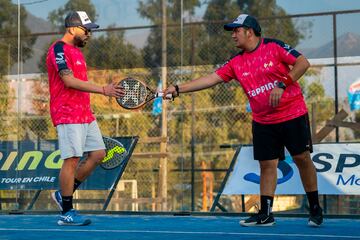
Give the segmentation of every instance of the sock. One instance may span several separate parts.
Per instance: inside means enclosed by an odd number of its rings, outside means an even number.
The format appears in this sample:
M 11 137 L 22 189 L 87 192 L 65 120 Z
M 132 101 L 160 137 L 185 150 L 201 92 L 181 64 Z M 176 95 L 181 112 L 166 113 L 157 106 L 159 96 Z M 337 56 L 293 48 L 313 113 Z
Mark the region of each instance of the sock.
M 314 191 L 312 192 L 306 192 L 306 194 L 308 199 L 310 210 L 310 211 L 314 211 L 316 209 L 320 207 L 318 193 L 318 191 Z
M 74 183 L 73 193 L 74 192 L 75 192 L 82 182 L 83 181 L 79 181 L 79 180 L 75 178 Z
M 260 212 L 265 214 L 270 215 L 271 211 L 272 213 L 273 199 L 275 197 L 269 196 L 265 196 L 261 195 L 260 200 L 261 198 L 261 205 Z
M 72 202 L 73 200 L 73 196 L 62 196 L 62 206 L 63 210 L 62 213 L 64 214 L 69 211 L 69 210 L 73 208 Z

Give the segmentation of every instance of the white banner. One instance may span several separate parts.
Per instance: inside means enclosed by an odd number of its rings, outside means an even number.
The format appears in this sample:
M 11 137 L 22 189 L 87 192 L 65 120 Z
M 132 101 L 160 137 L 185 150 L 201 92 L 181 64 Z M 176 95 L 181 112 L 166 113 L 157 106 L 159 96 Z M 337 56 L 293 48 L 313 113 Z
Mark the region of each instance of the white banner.
M 332 144 L 318 144 L 314 145 L 314 151 L 311 156 L 317 170 L 317 174 L 319 194 L 354 195 L 360 194 L 360 143 L 334 143 Z M 253 157 L 253 150 L 252 146 L 243 146 L 240 151 L 237 157 L 233 172 L 230 175 L 222 194 L 232 195 L 230 194 L 259 194 L 259 163 Z M 278 172 L 278 176 L 276 194 L 305 194 L 301 181 L 298 170 L 290 155 L 287 152 L 285 161 L 279 161 Z

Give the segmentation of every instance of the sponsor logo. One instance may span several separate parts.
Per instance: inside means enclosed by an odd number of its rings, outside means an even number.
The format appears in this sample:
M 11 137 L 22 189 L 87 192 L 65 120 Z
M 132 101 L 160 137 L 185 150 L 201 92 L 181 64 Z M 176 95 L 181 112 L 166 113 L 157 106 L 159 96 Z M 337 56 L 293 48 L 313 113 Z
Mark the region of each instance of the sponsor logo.
M 337 186 L 360 186 L 360 176 L 356 174 L 360 165 L 360 155 L 353 153 L 340 153 L 337 158 L 333 154 L 326 152 L 321 152 L 312 156 L 312 160 L 315 164 L 316 170 L 319 173 L 332 172 L 336 174 L 336 178 L 333 183 Z M 291 156 L 286 156 L 286 159 L 283 161 L 279 161 L 278 168 L 283 176 L 277 179 L 277 184 L 282 184 L 290 180 L 294 173 L 293 168 L 289 165 L 293 163 Z M 248 181 L 253 183 L 260 184 L 260 176 L 255 173 L 251 172 L 244 175 L 244 180 Z
M 272 61 L 268 62 L 270 63 L 264 63 L 264 68 L 266 69 L 272 67 L 274 65 Z
M 282 184 L 288 181 L 293 176 L 294 172 L 292 168 L 289 163 L 293 162 L 292 161 L 292 159 L 290 156 L 286 156 L 286 159 L 283 161 L 279 161 L 278 165 L 278 169 L 279 169 L 282 175 L 282 177 L 278 179 L 277 180 L 277 184 Z M 258 184 L 260 184 L 260 176 L 255 173 L 248 173 L 244 175 L 244 180 Z
M 290 53 L 294 50 L 290 45 L 286 44 L 284 44 L 284 49 L 287 50 L 288 53 Z
M 56 59 L 56 63 L 59 64 L 64 64 L 66 62 L 64 57 L 64 53 L 62 52 L 58 53 L 57 52 L 55 59 Z
M 356 171 L 356 167 L 360 166 L 360 155 L 351 153 L 352 154 L 344 153 L 339 154 L 337 161 L 331 153 L 318 153 L 313 156 L 312 159 L 316 166 L 317 172 L 327 172 L 334 171 L 335 174 L 338 174 L 337 179 L 335 184 L 338 186 L 360 186 L 360 176 L 355 175 L 350 173 L 357 173 L 360 171 Z M 346 172 L 346 174 L 343 173 Z
M 255 97 L 259 95 L 272 90 L 276 85 L 278 81 L 278 80 L 273 81 L 275 82 L 271 82 L 263 85 L 255 89 L 248 91 L 247 92 L 247 93 L 249 97 L 250 98 Z
M 261 219 L 260 221 L 262 224 L 266 222 L 269 218 L 269 216 L 264 219 Z

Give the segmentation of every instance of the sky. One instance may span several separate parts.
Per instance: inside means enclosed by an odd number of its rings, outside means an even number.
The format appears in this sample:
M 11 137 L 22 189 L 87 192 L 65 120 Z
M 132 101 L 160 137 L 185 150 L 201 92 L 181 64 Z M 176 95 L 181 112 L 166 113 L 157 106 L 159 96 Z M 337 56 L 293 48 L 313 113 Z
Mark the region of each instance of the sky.
M 111 24 L 120 27 L 126 27 L 147 25 L 151 24 L 148 20 L 139 17 L 137 12 L 138 0 L 91 0 L 96 7 L 98 18 L 97 22 L 101 28 L 105 28 Z M 282 7 L 288 14 L 297 14 L 347 10 L 360 9 L 360 0 L 303 0 L 299 1 L 295 0 L 276 0 L 278 6 Z M 327 43 L 328 39 L 332 39 L 332 20 L 331 16 L 323 16 L 325 17 L 301 18 L 297 19 L 297 24 L 302 24 L 308 22 L 312 22 L 313 26 L 313 31 L 308 34 L 307 39 L 302 42 L 296 47 L 309 46 L 318 47 Z M 38 17 L 46 20 L 49 12 L 63 6 L 68 0 L 11 0 L 15 3 L 20 1 L 30 13 Z M 340 15 L 338 19 L 338 36 L 348 32 L 354 32 L 360 35 L 360 29 L 353 23 L 360 22 L 360 14 Z M 204 15 L 205 7 L 196 9 L 196 17 L 200 19 Z M 138 33 L 133 32 L 134 36 L 139 34 L 140 30 Z M 206 0 L 201 0 L 201 2 L 206 2 Z
M 98 16 L 97 22 L 101 28 L 105 28 L 111 24 L 115 24 L 118 27 L 126 27 L 147 25 L 152 24 L 146 20 L 139 17 L 137 12 L 138 0 L 91 0 L 95 6 Z M 277 5 L 283 8 L 289 15 L 321 12 L 338 11 L 360 9 L 360 0 L 276 0 Z M 300 26 L 305 23 L 310 22 L 313 24 L 312 31 L 307 34 L 306 38 L 301 40 L 300 44 L 295 48 L 317 48 L 331 41 L 333 37 L 332 26 L 332 16 L 324 16 L 320 17 L 313 17 L 299 18 L 295 19 L 296 26 Z M 11 0 L 15 3 L 20 1 L 30 13 L 42 19 L 46 20 L 50 11 L 60 8 L 70 0 Z M 348 14 L 338 15 L 337 20 L 337 35 L 339 36 L 348 32 L 352 32 L 360 35 L 360 29 L 357 24 L 360 23 L 360 13 Z M 141 29 L 134 31 L 128 31 L 133 33 L 133 36 L 128 39 L 131 41 L 136 42 L 140 45 L 143 45 L 146 39 Z M 205 7 L 196 9 L 196 18 L 200 19 L 204 15 Z M 210 0 L 201 0 L 202 3 Z M 352 81 L 355 79 L 347 79 Z
M 92 2 L 96 7 L 99 17 L 98 23 L 104 27 L 115 22 L 117 26 L 137 26 L 147 24 L 147 21 L 139 17 L 136 10 L 138 5 L 139 0 L 92 0 Z M 276 0 L 277 4 L 286 10 L 287 13 L 291 14 L 312 13 L 316 12 L 333 11 L 360 9 L 360 0 L 303 0 L 299 1 L 295 0 Z M 46 19 L 49 12 L 64 5 L 69 0 L 12 0 L 12 2 L 17 3 L 18 1 L 26 7 L 26 9 L 34 15 L 41 18 Z M 204 12 L 204 8 L 197 10 L 197 15 L 201 16 Z M 200 1 L 205 2 L 205 0 Z

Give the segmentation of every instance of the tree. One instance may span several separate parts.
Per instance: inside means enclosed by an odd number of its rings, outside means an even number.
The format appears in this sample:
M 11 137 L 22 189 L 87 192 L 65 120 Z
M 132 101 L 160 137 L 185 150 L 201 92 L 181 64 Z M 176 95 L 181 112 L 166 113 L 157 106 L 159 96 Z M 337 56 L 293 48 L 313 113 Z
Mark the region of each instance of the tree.
M 167 29 L 167 66 L 179 66 L 181 62 L 180 60 L 181 56 L 181 46 L 180 42 L 181 36 L 181 29 L 178 27 L 170 26 L 176 24 L 180 24 L 181 18 L 181 1 L 175 0 L 168 0 L 167 11 L 167 16 L 166 16 L 168 28 Z M 161 27 L 156 27 L 151 29 L 150 35 L 147 40 L 147 44 L 143 50 L 144 61 L 146 66 L 151 67 L 161 67 L 161 61 L 162 52 L 161 45 L 161 36 L 162 32 Z M 138 11 L 141 16 L 150 20 L 153 24 L 161 26 L 162 22 L 162 0 L 149 0 L 145 1 L 140 1 L 139 4 Z M 184 47 L 183 52 L 184 60 L 183 65 L 190 65 L 190 60 L 192 55 L 190 51 L 192 51 L 191 46 L 191 40 L 190 36 L 191 32 L 189 27 L 184 28 Z M 183 10 L 190 16 L 194 16 L 195 7 L 200 6 L 200 0 L 188 0 L 184 1 Z
M 143 66 L 143 60 L 140 51 L 136 47 L 131 44 L 126 42 L 123 31 L 119 31 L 115 32 L 111 31 L 106 33 L 105 35 L 102 35 L 89 41 L 87 48 L 88 49 L 84 49 L 85 54 L 89 56 L 87 59 L 87 64 L 90 66 L 96 66 L 97 69 L 119 69 L 140 67 Z
M 93 22 L 96 22 L 97 18 L 96 10 L 94 5 L 92 4 L 91 0 L 69 0 L 64 6 L 59 8 L 59 9 L 51 11 L 48 16 L 48 20 L 55 26 L 58 27 L 59 32 L 60 31 L 64 31 L 65 30 L 64 21 L 67 14 L 72 11 L 85 11 L 89 17 Z
M 13 18 L 18 15 L 17 5 L 13 4 L 10 0 L 0 0 L 1 11 L 0 12 L 0 21 L 1 25 L 0 34 L 0 38 L 2 41 L 0 44 L 0 75 L 8 73 L 8 68 L 13 64 L 17 62 L 18 57 L 17 48 L 18 50 L 17 36 L 18 22 Z M 31 57 L 32 53 L 32 47 L 35 42 L 36 38 L 34 37 L 24 37 L 30 34 L 30 30 L 26 27 L 25 22 L 27 15 L 25 8 L 21 5 L 20 12 L 20 30 L 21 60 L 22 62 Z
M 251 0 L 211 0 L 204 15 L 204 21 L 217 21 L 221 20 L 230 22 L 241 13 L 244 13 L 252 15 L 259 19 L 263 35 L 267 37 L 276 37 L 293 46 L 297 45 L 300 39 L 304 37 L 296 28 L 291 18 L 279 18 L 267 20 L 261 20 L 261 18 L 280 16 L 285 16 L 286 12 L 280 7 L 276 5 L 276 0 L 259 0 L 255 1 Z M 217 24 L 210 23 L 206 25 L 207 34 L 209 35 L 207 43 L 205 41 L 199 55 L 205 60 L 213 64 L 218 64 L 223 62 L 239 51 L 234 46 L 230 36 L 231 33 L 223 30 L 223 23 Z
M 0 34 L 0 38 L 2 41 L 0 44 L 0 129 L 2 129 L 2 133 L 0 134 L 0 138 L 7 140 L 10 134 L 15 134 L 18 130 L 11 120 L 16 118 L 16 114 L 11 110 L 14 103 L 14 91 L 10 87 L 9 81 L 3 78 L 3 74 L 10 74 L 9 68 L 18 61 L 18 31 L 17 33 L 18 23 L 15 19 L 18 17 L 18 6 L 12 3 L 11 0 L 0 0 L 0 5 L 1 9 L 0 14 L 0 21 L 1 25 Z M 24 62 L 27 59 L 32 56 L 32 47 L 36 39 L 35 37 L 28 37 L 30 30 L 26 27 L 25 22 L 27 16 L 27 12 L 23 6 L 20 6 L 20 42 L 21 50 L 20 61 Z
M 125 39 L 124 32 L 116 31 L 118 32 L 108 32 L 105 34 L 97 32 L 92 33 L 92 37 L 85 48 L 82 50 L 87 61 L 88 66 L 93 69 L 100 69 L 131 68 L 138 67 L 143 65 L 140 52 L 131 43 L 127 43 Z M 79 10 L 84 11 L 88 14 L 89 18 L 95 23 L 97 19 L 97 15 L 95 7 L 90 0 L 73 0 L 67 2 L 64 6 L 49 13 L 48 19 L 53 24 L 61 31 L 65 31 L 64 23 L 66 15 L 71 11 Z M 46 72 L 46 60 L 47 50 L 50 45 L 46 47 L 38 65 L 41 71 Z

